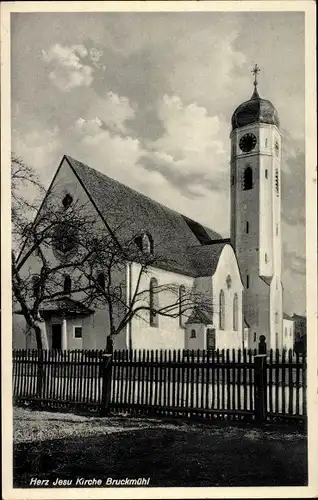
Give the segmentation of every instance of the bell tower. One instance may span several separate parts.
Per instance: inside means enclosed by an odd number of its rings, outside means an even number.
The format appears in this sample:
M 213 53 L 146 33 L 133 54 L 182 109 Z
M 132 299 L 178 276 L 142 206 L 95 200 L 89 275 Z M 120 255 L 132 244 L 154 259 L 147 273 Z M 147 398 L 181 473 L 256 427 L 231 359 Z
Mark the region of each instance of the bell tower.
M 244 284 L 243 311 L 246 325 L 249 329 L 248 344 L 243 347 L 256 348 L 261 334 L 265 335 L 268 348 L 282 348 L 282 333 L 283 313 L 282 309 L 281 256 L 282 249 L 281 242 L 281 147 L 282 135 L 280 131 L 277 111 L 270 101 L 260 98 L 258 91 L 258 74 L 260 70 L 256 64 L 252 71 L 254 78 L 254 90 L 250 99 L 239 106 L 232 115 L 231 148 L 231 240 L 236 252 Z

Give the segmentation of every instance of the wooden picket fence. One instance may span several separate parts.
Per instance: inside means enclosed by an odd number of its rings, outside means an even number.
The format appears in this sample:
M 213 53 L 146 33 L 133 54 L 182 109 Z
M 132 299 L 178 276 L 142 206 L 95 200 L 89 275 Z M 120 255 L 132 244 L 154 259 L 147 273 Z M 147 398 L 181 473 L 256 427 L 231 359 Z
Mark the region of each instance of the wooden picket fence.
M 202 419 L 257 420 L 261 423 L 273 420 L 291 420 L 305 422 L 307 413 L 306 402 L 306 360 L 304 356 L 290 352 L 271 351 L 266 355 L 258 355 L 256 351 L 247 350 L 185 351 L 115 351 L 111 354 L 96 350 L 86 351 L 61 351 L 13 350 L 13 397 L 17 404 L 26 403 L 52 408 L 80 408 L 106 415 L 110 413 L 128 413 L 134 415 L 157 415 L 195 417 Z

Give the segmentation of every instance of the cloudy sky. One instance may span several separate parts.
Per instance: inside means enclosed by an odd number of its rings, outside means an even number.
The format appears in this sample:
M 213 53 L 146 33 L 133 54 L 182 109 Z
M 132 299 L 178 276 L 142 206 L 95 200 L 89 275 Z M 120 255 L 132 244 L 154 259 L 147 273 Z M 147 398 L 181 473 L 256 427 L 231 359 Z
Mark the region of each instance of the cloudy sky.
M 193 218 L 219 232 L 225 237 L 229 236 L 229 185 L 230 119 L 235 108 L 250 97 L 253 89 L 251 70 L 256 61 L 260 67 L 259 92 L 261 96 L 272 101 L 279 113 L 283 133 L 282 198 L 284 272 L 283 276 L 285 312 L 305 312 L 305 202 L 304 127 L 304 19 L 302 13 L 260 13 L 181 12 L 175 13 L 49 13 L 13 14 L 11 24 L 12 149 L 39 172 L 44 183 L 48 185 L 64 153 L 68 154 L 172 208 Z

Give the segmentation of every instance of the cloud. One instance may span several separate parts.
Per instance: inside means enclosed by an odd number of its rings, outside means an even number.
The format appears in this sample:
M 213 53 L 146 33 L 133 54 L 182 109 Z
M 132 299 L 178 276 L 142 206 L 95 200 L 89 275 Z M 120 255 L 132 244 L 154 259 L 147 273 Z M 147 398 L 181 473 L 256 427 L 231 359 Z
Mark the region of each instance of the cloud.
M 83 64 L 82 59 L 87 58 L 88 52 L 86 48 L 82 45 L 63 46 L 59 44 L 55 44 L 47 51 L 42 51 L 44 62 L 52 69 L 49 74 L 49 78 L 56 87 L 63 92 L 67 92 L 74 88 L 84 86 L 90 86 L 93 80 L 93 69 L 90 65 Z
M 47 130 L 39 129 L 34 129 L 31 131 L 22 135 L 15 133 L 12 139 L 12 150 L 15 154 L 23 159 L 26 163 L 36 170 L 43 179 L 47 180 L 47 169 L 52 163 L 52 159 L 54 156 L 60 145 L 59 135 L 60 131 L 58 127 L 53 127 L 55 128 Z
M 99 115 L 98 116 L 101 122 L 100 124 L 112 131 L 118 133 L 127 134 L 131 133 L 127 127 L 126 122 L 134 118 L 135 114 L 135 110 L 127 97 L 119 95 L 109 90 L 103 98 L 96 98 L 94 102 L 90 106 L 87 111 L 87 116 L 91 117 Z
M 288 224 L 297 226 L 299 224 L 305 225 L 305 157 L 304 148 L 299 141 L 297 142 L 287 135 L 285 139 L 283 154 L 282 169 L 282 219 Z
M 146 142 L 148 152 L 141 158 L 141 163 L 147 171 L 158 171 L 184 195 L 190 198 L 205 196 L 209 190 L 219 190 L 223 191 L 227 189 L 228 172 L 226 151 L 224 145 L 224 125 L 218 116 L 209 116 L 207 109 L 194 103 L 184 105 L 179 97 L 164 95 L 157 105 L 157 115 L 162 124 L 163 133 L 157 140 Z
M 289 251 L 286 249 L 286 245 L 284 245 L 284 261 L 285 267 L 291 270 L 295 273 L 305 275 L 306 269 L 306 260 L 303 256 L 298 255 L 296 251 Z

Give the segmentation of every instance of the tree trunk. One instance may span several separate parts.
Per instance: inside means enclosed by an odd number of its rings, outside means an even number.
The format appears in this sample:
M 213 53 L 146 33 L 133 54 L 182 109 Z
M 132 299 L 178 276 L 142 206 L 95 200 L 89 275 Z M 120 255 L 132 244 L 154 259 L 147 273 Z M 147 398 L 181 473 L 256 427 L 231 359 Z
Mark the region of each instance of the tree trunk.
M 37 348 L 39 350 L 41 349 L 48 350 L 49 348 L 47 333 L 46 328 L 45 321 L 37 319 L 34 323 L 33 325 L 33 329 L 35 333 Z
M 114 340 L 112 334 L 111 334 L 107 336 L 106 343 L 106 352 L 109 354 L 113 354 L 114 346 Z
M 113 354 L 114 346 L 114 340 L 116 335 L 116 331 L 114 326 L 111 326 L 111 333 L 107 336 L 106 343 L 106 352 L 110 354 Z
M 38 353 L 38 368 L 37 372 L 36 393 L 37 398 L 41 398 L 44 385 L 45 385 L 45 369 L 43 361 L 43 351 L 49 348 L 48 344 L 48 340 L 46 331 L 45 322 L 41 320 L 36 320 L 33 325 L 33 329 L 35 333 L 37 345 Z

